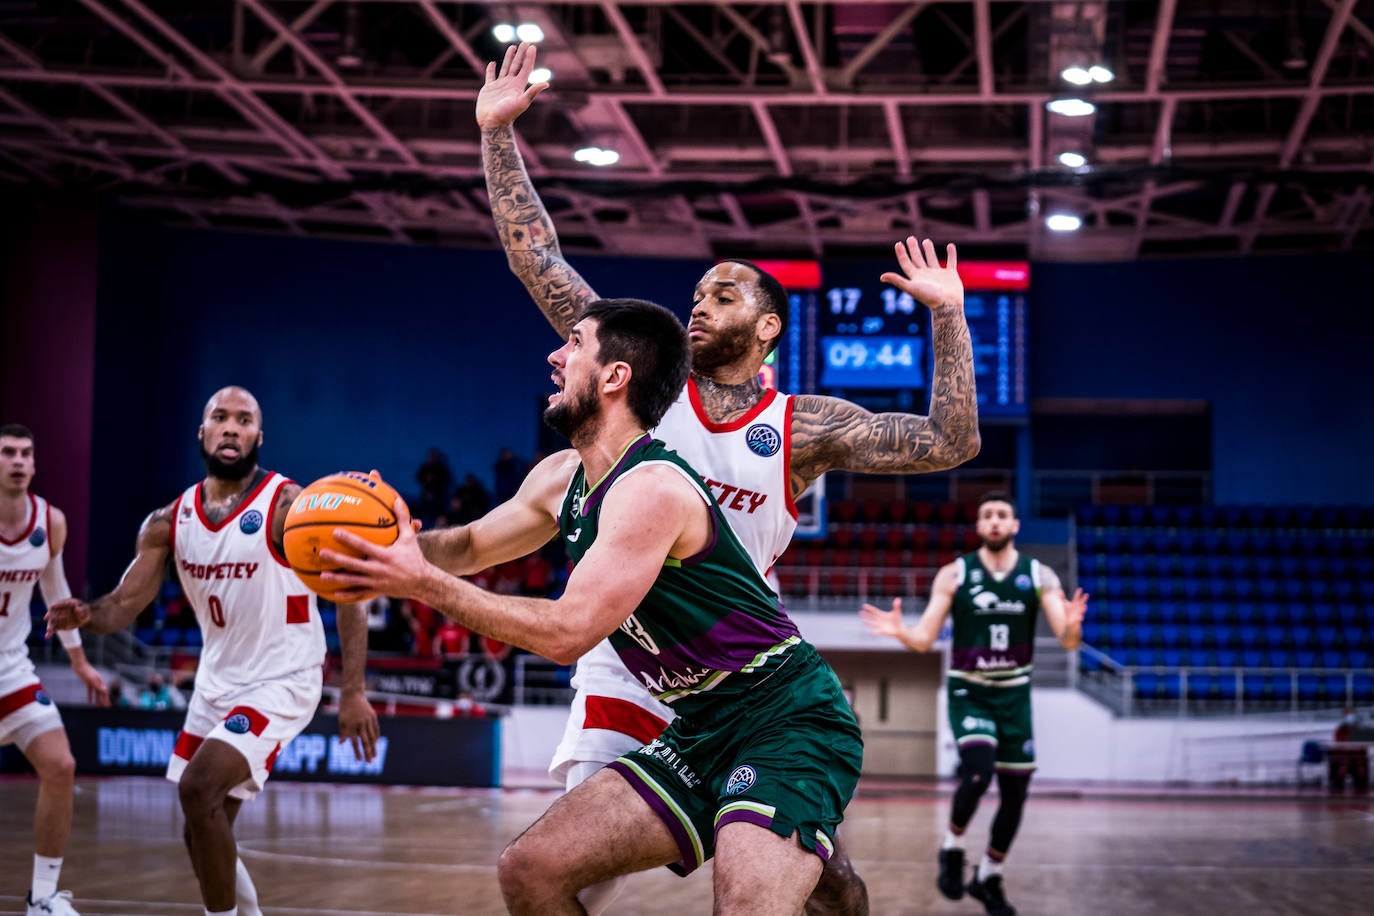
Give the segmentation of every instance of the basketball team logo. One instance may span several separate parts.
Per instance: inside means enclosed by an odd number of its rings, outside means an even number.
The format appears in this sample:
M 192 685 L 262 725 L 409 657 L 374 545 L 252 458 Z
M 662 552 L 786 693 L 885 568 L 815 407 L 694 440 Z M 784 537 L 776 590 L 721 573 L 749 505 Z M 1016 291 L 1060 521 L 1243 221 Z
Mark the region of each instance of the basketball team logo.
M 41 689 L 34 694 L 34 701 L 41 705 L 47 706 L 52 705 L 52 701 L 49 695 Z
M 262 527 L 264 521 L 263 516 L 259 511 L 254 509 L 246 512 L 241 516 L 239 523 L 240 530 L 244 533 L 250 535 L 259 531 Z
M 36 548 L 41 547 L 46 543 L 46 531 L 41 527 L 37 527 L 29 539 L 30 545 Z
M 983 579 L 983 571 L 980 569 L 972 569 L 969 574 L 969 580 L 971 584 L 980 584 Z
M 756 782 L 757 773 L 750 765 L 742 765 L 734 770 L 729 777 L 724 789 L 724 795 L 738 795 L 748 790 Z
M 780 449 L 782 442 L 779 432 L 768 424 L 759 423 L 752 426 L 747 430 L 745 440 L 747 445 L 752 452 L 762 457 L 770 457 L 776 454 Z
M 232 733 L 241 735 L 246 733 L 251 729 L 251 724 L 247 715 L 241 713 L 230 716 L 226 721 L 225 724 L 226 729 Z
M 1016 588 L 1024 590 L 1028 590 L 1032 588 L 1032 581 L 1029 575 L 1023 573 L 1017 576 L 1014 583 Z

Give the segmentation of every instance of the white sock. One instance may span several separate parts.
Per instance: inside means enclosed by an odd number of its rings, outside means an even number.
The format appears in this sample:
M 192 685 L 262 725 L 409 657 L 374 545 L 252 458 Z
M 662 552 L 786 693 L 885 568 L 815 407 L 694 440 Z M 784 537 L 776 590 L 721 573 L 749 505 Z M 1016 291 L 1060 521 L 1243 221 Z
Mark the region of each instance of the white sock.
M 249 873 L 240 857 L 236 861 L 236 893 L 239 916 L 261 916 L 256 889 Z
M 982 882 L 993 876 L 1001 876 L 1004 863 L 995 861 L 985 854 L 978 867 L 977 877 L 979 882 Z
M 62 857 L 51 858 L 35 854 L 31 890 L 32 900 L 37 901 L 52 896 L 56 891 L 63 861 Z
M 942 850 L 953 849 L 964 850 L 964 836 L 961 834 L 956 834 L 951 830 L 947 830 L 942 846 Z
M 239 911 L 237 906 L 227 911 L 212 911 L 205 909 L 206 916 L 239 916 Z

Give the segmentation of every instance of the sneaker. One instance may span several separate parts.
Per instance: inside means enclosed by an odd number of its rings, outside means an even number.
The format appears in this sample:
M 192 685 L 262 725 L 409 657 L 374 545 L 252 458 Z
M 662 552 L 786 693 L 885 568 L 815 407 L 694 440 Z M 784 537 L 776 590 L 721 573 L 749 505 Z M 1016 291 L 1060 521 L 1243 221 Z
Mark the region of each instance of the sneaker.
M 31 892 L 26 898 L 26 916 L 81 916 L 71 905 L 72 891 L 59 891 L 37 901 L 32 900 Z
M 985 881 L 979 882 L 976 873 L 974 878 L 967 886 L 968 893 L 973 897 L 981 902 L 989 916 L 1015 916 L 1016 910 L 1007 902 L 1002 889 L 1002 877 L 998 875 L 992 875 Z
M 956 848 L 940 849 L 939 856 L 939 872 L 937 880 L 937 885 L 941 893 L 947 898 L 953 900 L 961 899 L 964 893 L 963 873 L 964 869 L 964 850 Z

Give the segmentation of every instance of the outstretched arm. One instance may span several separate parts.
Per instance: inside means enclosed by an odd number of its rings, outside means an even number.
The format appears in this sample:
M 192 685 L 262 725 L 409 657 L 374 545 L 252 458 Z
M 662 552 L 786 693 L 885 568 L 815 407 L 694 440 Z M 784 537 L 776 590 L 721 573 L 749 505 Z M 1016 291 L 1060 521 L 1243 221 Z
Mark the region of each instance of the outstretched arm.
M 548 83 L 528 84 L 536 60 L 536 46 L 523 43 L 508 48 L 499 70 L 494 62 L 488 64 L 485 83 L 477 98 L 476 115 L 481 132 L 482 159 L 493 218 L 510 266 L 559 335 L 566 339 L 588 303 L 598 298 L 588 284 L 563 258 L 553 223 L 533 186 L 515 140 L 512 124 Z
M 50 507 L 51 529 L 49 533 L 50 561 L 42 573 L 39 584 L 46 605 L 51 606 L 56 602 L 72 598 L 63 562 L 63 551 L 68 531 L 65 515 L 55 507 Z M 102 675 L 87 659 L 79 632 L 72 629 L 56 631 L 59 639 L 67 653 L 72 670 L 86 686 L 88 702 L 101 706 L 110 706 L 107 686 Z
M 1080 588 L 1076 590 L 1072 600 L 1067 600 L 1059 577 L 1052 569 L 1042 564 L 1040 588 L 1042 609 L 1054 635 L 1063 647 L 1070 650 L 1077 649 L 1082 641 L 1082 622 L 1085 616 L 1089 596 Z
M 898 639 L 905 646 L 913 651 L 926 652 L 932 648 L 949 613 L 957 584 L 955 567 L 951 564 L 941 568 L 937 574 L 932 587 L 932 593 L 925 610 L 915 624 L 910 627 L 905 626 L 902 619 L 901 598 L 894 598 L 891 611 L 885 611 L 871 604 L 864 604 L 858 615 L 874 634 Z
M 872 413 L 846 400 L 809 395 L 793 398 L 791 488 L 798 495 L 826 470 L 839 469 L 869 473 L 919 473 L 951 468 L 976 456 L 981 446 L 978 421 L 971 338 L 964 312 L 963 286 L 957 272 L 957 254 L 953 243 L 947 247 L 947 265 L 941 267 L 930 239 L 920 245 L 913 236 L 895 246 L 900 272 L 883 273 L 882 280 L 917 299 L 931 310 L 934 363 L 928 416 L 900 413 Z
M 145 520 L 139 532 L 136 544 L 136 555 L 115 590 L 88 604 L 73 598 L 57 601 L 49 609 L 45 617 L 49 635 L 56 631 L 81 627 L 97 633 L 109 633 L 123 629 L 154 600 L 160 587 L 171 546 L 170 535 L 174 502 L 152 513 Z

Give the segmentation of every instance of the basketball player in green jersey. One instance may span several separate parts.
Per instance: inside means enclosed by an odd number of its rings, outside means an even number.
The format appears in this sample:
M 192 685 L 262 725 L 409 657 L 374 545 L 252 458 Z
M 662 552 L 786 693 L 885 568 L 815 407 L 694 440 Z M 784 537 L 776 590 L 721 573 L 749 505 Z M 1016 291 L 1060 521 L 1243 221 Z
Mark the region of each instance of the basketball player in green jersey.
M 1017 551 L 1013 543 L 1020 524 L 1007 494 L 987 493 L 979 503 L 976 524 L 982 547 L 938 570 L 927 607 L 913 627 L 903 626 L 900 598 L 894 599 L 891 612 L 865 604 L 859 614 L 874 633 L 895 638 L 914 651 L 930 651 L 948 616 L 952 616 L 953 635 L 947 682 L 949 717 L 960 755 L 960 783 L 954 797 L 948 831 L 940 853 L 939 889 L 949 899 L 963 896 L 963 835 L 994 773 L 997 777 L 1001 799 L 992 827 L 987 851 L 967 889 L 994 916 L 1015 916 L 1002 890 L 1001 868 L 1019 824 L 1034 766 L 1030 682 L 1037 613 L 1042 610 L 1060 644 L 1071 651 L 1079 646 L 1088 597 L 1081 589 L 1067 602 L 1059 579 L 1052 569 Z
M 801 913 L 833 849 L 833 836 L 857 782 L 862 758 L 861 732 L 834 673 L 798 632 L 701 478 L 679 456 L 648 435 L 688 380 L 688 334 L 672 313 L 648 302 L 622 299 L 594 301 L 550 360 L 559 392 L 551 397 L 544 418 L 575 446 L 538 464 L 513 498 L 471 525 L 433 532 L 422 547 L 401 500 L 396 501 L 400 532 L 396 544 L 383 548 L 336 530 L 335 535 L 361 559 L 321 550 L 321 558 L 346 570 L 324 578 L 359 590 L 421 600 L 466 627 L 567 664 L 607 637 L 627 669 L 677 716 L 660 736 L 606 766 L 567 792 L 501 855 L 497 873 L 509 911 L 532 916 L 585 913 L 577 893 L 619 875 L 666 865 L 684 875 L 714 856 L 714 913 L 789 916 Z M 575 563 L 563 595 L 555 600 L 495 594 L 455 577 L 525 555 L 560 533 Z

